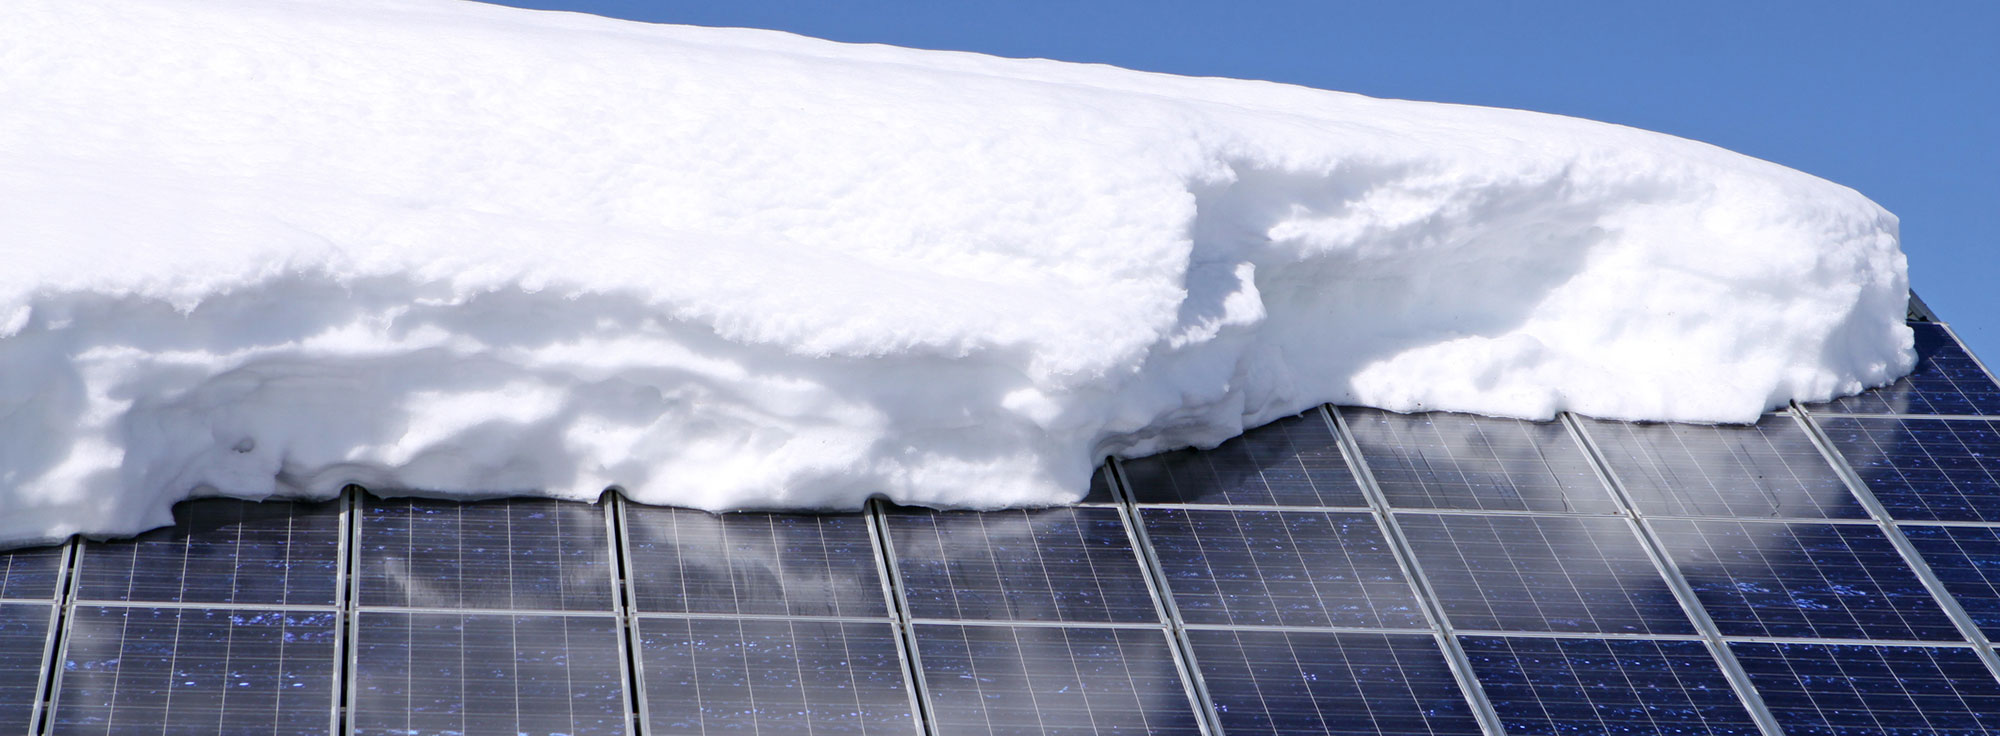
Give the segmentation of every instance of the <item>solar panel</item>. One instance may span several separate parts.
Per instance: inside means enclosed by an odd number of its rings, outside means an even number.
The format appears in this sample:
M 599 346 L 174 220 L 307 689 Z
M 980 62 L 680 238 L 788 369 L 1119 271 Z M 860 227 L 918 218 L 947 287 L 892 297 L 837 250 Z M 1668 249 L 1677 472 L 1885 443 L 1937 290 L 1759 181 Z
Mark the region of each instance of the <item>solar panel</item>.
M 1638 424 L 1585 419 L 1584 428 L 1639 511 L 1654 515 L 1685 516 L 1828 518 L 1867 518 L 1867 512 L 1851 494 L 1839 474 L 1815 445 L 1803 426 L 1789 415 L 1766 415 L 1751 427 L 1677 424 Z
M 1855 472 L 1895 519 L 2000 522 L 2000 422 L 1975 420 L 1819 417 L 1816 421 Z
M 1366 507 L 1366 500 L 1326 420 L 1315 410 L 1301 416 L 1286 418 L 1249 431 L 1211 450 L 1171 452 L 1121 463 L 1135 502 L 1150 504 L 1222 504 L 1321 507 Z
M 814 620 L 645 618 L 639 621 L 641 666 L 647 720 L 652 733 L 698 734 L 719 733 L 830 733 L 910 736 L 919 732 L 892 624 Z
M 1192 650 L 1213 708 L 1225 732 L 1233 736 L 1268 734 L 1272 736 L 1381 736 L 1479 734 L 1481 730 L 1434 637 L 1427 634 L 1283 631 L 1198 630 L 1188 630 Z
M 903 595 L 914 617 L 931 619 L 1096 622 L 1157 622 L 1161 620 L 1118 510 L 1093 507 L 985 512 L 938 512 L 900 507 L 885 515 Z
M 2000 685 L 1970 648 L 1954 647 L 1895 646 L 1733 642 L 1730 647 L 1774 716 L 1789 734 L 1891 734 L 1898 736 L 1980 734 L 2000 733 Z
M 613 606 L 612 569 L 604 510 L 597 506 L 540 499 L 513 499 L 470 503 L 417 499 L 368 499 L 364 501 L 359 538 L 358 594 L 364 606 L 610 611 Z
M 1899 527 L 1950 594 L 1989 637 L 2000 637 L 2000 528 L 1947 526 L 1904 525 Z
M 1704 642 L 1672 640 L 1461 636 L 1460 640 L 1482 688 L 1510 734 L 1637 733 L 1681 733 L 1714 736 L 1759 734 L 1759 730 Z
M 351 717 L 356 735 L 419 734 L 626 734 L 629 730 L 629 711 L 617 620 L 607 615 L 532 615 L 363 611 L 357 615 Z
M 32 733 L 44 673 L 53 619 L 54 605 L 47 603 L 0 603 L 0 732 L 17 733 Z
M 1179 673 L 1163 628 L 1102 628 L 917 624 L 915 630 L 925 693 L 937 734 L 1062 734 L 1197 733 L 1199 725 L 1188 690 Z
M 212 736 L 219 733 L 326 734 L 332 725 L 336 670 L 336 612 L 213 608 L 172 608 L 78 605 L 68 620 L 62 668 L 51 721 L 53 733 L 134 733 Z
M 225 499 L 208 499 L 182 503 L 175 508 L 175 524 L 128 540 L 85 544 L 78 562 L 78 598 L 86 600 L 144 602 L 193 602 L 243 605 L 248 604 L 334 605 L 339 587 L 341 518 L 339 502 L 308 504 L 275 501 L 253 502 Z
M 1696 632 L 1653 560 L 1647 556 L 1635 531 L 1620 518 L 1417 514 L 1398 514 L 1398 521 L 1426 578 L 1453 626 L 1461 630 L 1668 634 L 1692 634 Z
M 1959 343 L 1944 325 L 1932 323 L 1911 323 L 1919 362 L 1911 374 L 1885 387 L 1807 407 L 1816 413 L 1950 415 L 2000 415 L 2000 388 Z
M 1371 515 L 1364 513 L 1301 511 L 1233 511 L 1147 508 L 1140 510 L 1148 540 L 1160 564 L 1182 621 L 1192 624 L 1391 628 L 1428 628 L 1419 603 L 1386 538 Z
M 1656 520 L 1647 522 L 1724 635 L 1741 636 L 1909 640 L 1958 640 L 1961 636 L 1879 528 L 1873 525 L 1720 521 Z
M 53 600 L 56 596 L 61 573 L 62 558 L 66 548 L 62 546 L 43 546 L 37 547 L 0 551 L 0 600 Z
M 1564 426 L 1556 422 L 1539 423 L 1459 414 L 1400 414 L 1370 409 L 1340 409 L 1387 503 L 1400 508 L 1599 513 L 1616 513 L 1618 508 L 1582 450 Z
M 887 618 L 890 614 L 877 567 L 872 531 L 865 515 L 713 514 L 702 511 L 626 504 L 624 518 L 634 605 L 639 611 Z

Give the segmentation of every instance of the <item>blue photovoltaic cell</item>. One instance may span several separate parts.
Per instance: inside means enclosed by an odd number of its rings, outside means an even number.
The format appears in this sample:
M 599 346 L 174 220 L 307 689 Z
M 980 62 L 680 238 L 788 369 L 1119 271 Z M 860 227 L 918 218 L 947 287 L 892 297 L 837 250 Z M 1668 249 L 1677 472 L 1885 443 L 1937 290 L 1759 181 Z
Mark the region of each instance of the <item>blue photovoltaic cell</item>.
M 0 551 L 0 599 L 15 600 L 53 600 L 56 596 L 64 547 L 57 545 Z
M 1817 421 L 1843 457 L 1894 518 L 1907 520 L 2000 521 L 2000 422 L 1975 420 L 1818 417 Z
M 1160 617 L 1117 509 L 1073 507 L 1037 510 L 982 512 L 940 512 L 898 508 L 885 515 L 905 598 L 914 617 L 959 620 L 1158 622 Z
M 1918 363 L 1912 374 L 1886 387 L 1808 407 L 1814 413 L 1871 413 L 1933 415 L 2000 415 L 2000 388 L 1942 325 L 1931 323 L 1910 323 L 1915 335 Z
M 704 511 L 629 505 L 625 506 L 625 535 L 630 555 L 634 603 L 639 611 L 888 618 L 889 612 L 878 570 L 871 528 L 864 514 L 711 514 Z
M 358 614 L 352 716 L 355 733 L 363 736 L 421 734 L 562 734 L 569 736 L 628 733 L 628 711 L 617 622 L 609 615 L 526 615 L 363 611 Z
M 1910 640 L 1959 640 L 1959 633 L 1879 528 L 1873 525 L 1722 521 L 1654 520 L 1647 522 L 1724 635 L 1741 636 Z
M 1389 504 L 1399 508 L 1615 513 L 1619 510 L 1578 444 L 1562 424 L 1444 413 L 1400 414 L 1370 409 L 1340 408 L 1373 475 Z
M 1970 648 L 1734 642 L 1729 645 L 1769 709 L 1787 733 L 1835 736 L 1947 736 L 2000 733 L 2000 684 Z
M 1229 736 L 1264 734 L 1275 736 L 1383 736 L 1479 734 L 1480 729 L 1437 644 L 1431 635 L 1407 634 L 1253 631 L 1199 629 L 1186 632 L 1214 710 Z
M 1696 631 L 1629 523 L 1621 518 L 1406 514 L 1396 516 L 1425 576 L 1453 626 L 1462 630 L 1669 634 L 1692 634 Z
M 144 602 L 191 602 L 244 605 L 255 604 L 334 605 L 339 583 L 340 503 L 247 502 L 233 499 L 208 499 L 183 503 L 175 507 L 175 525 L 149 532 L 134 539 L 85 544 L 78 562 L 78 598 L 85 600 Z
M 1042 626 L 975 626 L 916 624 L 915 628 L 925 690 L 938 733 L 956 736 L 980 734 L 1194 734 L 1200 729 L 1191 699 L 1176 666 L 1163 628 L 1081 628 Z
M 1853 496 L 1835 468 L 1816 447 L 1804 427 L 1789 415 L 1767 415 L 1751 427 L 1678 424 L 1642 424 L 1585 420 L 1585 429 L 1640 512 L 1651 515 L 1765 518 L 1867 518 L 1867 512 Z
M 1301 416 L 1286 418 L 1247 432 L 1207 451 L 1181 450 L 1122 463 L 1128 485 L 1137 503 L 1178 504 L 1222 504 L 1326 507 L 1366 507 L 1365 498 L 1325 418 L 1316 409 Z
M 754 620 L 646 618 L 639 621 L 643 692 L 650 732 L 667 734 L 754 733 L 846 734 L 915 736 L 918 731 L 892 624 L 802 620 Z
M 380 499 L 364 497 L 359 544 L 359 593 L 362 606 L 611 611 L 613 604 L 612 572 L 604 508 L 595 505 L 538 499 L 514 499 L 468 503 L 415 499 Z
M 52 719 L 53 733 L 135 733 L 210 736 L 217 734 L 328 734 L 333 716 L 337 613 L 326 612 L 79 605 L 67 622 L 67 641 Z
M 1508 734 L 1605 734 L 1676 733 L 1714 736 L 1759 734 L 1759 730 L 1704 643 L 1696 641 L 1503 637 L 1460 637 L 1482 689 L 1500 717 Z
M 0 733 L 31 733 L 39 688 L 43 680 L 46 653 L 53 620 L 54 605 L 47 603 L 0 603 Z
M 1367 513 L 1299 511 L 1231 511 L 1146 508 L 1140 511 L 1149 542 L 1158 558 L 1182 620 L 1192 624 L 1391 628 L 1428 628 L 1417 600 L 1377 522 Z
M 2000 527 L 1980 527 L 1903 525 L 1899 528 L 1916 548 L 1932 571 L 1942 582 L 1951 595 L 1989 638 L 2000 638 Z

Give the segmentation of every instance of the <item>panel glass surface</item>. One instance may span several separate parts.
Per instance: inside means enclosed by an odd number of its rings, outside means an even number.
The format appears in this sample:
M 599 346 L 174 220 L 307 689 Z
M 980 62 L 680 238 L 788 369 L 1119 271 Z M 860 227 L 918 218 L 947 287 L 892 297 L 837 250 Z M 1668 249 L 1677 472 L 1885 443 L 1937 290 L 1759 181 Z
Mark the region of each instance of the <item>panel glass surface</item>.
M 1900 528 L 1950 594 L 1989 638 L 2000 638 L 2000 527 L 1979 527 L 1905 525 Z
M 1298 511 L 1236 511 L 1147 508 L 1139 510 L 1150 542 L 1184 622 L 1191 624 L 1390 628 L 1427 628 L 1420 605 L 1387 540 L 1372 516 L 1365 513 Z
M 1789 415 L 1765 415 L 1757 424 L 1748 426 L 1632 423 L 1584 420 L 1585 429 L 1640 512 L 1651 515 L 1768 518 L 1867 518 L 1867 511 L 1852 495 L 1837 471 L 1816 447 L 1804 427 Z
M 1508 734 L 1661 733 L 1753 736 L 1760 731 L 1704 643 L 1696 641 L 1505 637 L 1460 637 L 1484 693 L 1498 713 Z
M 1073 507 L 1049 509 L 985 512 L 941 512 L 898 507 L 885 515 L 905 598 L 915 618 L 960 620 L 1156 622 L 1161 619 L 1117 509 Z
M 1811 412 L 1838 413 L 1943 415 L 2000 415 L 2000 389 L 1943 325 L 1932 323 L 1910 323 L 1915 336 L 1918 363 L 1912 374 L 1882 388 L 1808 407 Z
M 336 671 L 336 613 L 329 612 L 137 607 L 79 605 L 68 620 L 67 641 L 52 720 L 52 733 L 135 733 L 204 736 L 235 733 L 325 735 L 332 725 Z
M 915 624 L 924 685 L 938 733 L 957 735 L 981 734 L 1195 734 L 1200 729 L 1191 699 L 1176 667 L 1165 632 L 1159 628 L 1084 628 L 1041 626 L 975 626 Z
M 85 600 L 145 602 L 190 602 L 226 604 L 334 605 L 339 583 L 340 502 L 305 504 L 279 501 L 249 502 L 231 499 L 204 499 L 175 506 L 175 526 L 154 530 L 133 539 L 85 544 L 78 562 L 78 598 Z
M 54 606 L 48 603 L 0 603 L 0 733 L 32 733 L 39 688 L 45 671 L 47 647 L 52 626 Z
M 628 733 L 628 714 L 618 627 L 613 617 L 593 615 L 528 615 L 388 612 L 362 610 L 357 617 L 352 720 L 356 734 L 375 736 L 418 734 L 562 734 L 573 736 Z
M 1907 520 L 2000 521 L 2000 421 L 1818 417 L 1817 421 L 1843 457 L 1894 518 Z
M 1649 520 L 1657 537 L 1723 634 L 1737 636 L 1910 640 L 1959 640 L 1958 632 L 1882 532 L 1875 525 L 1754 522 L 1718 520 Z
M 636 609 L 646 612 L 678 612 L 886 618 L 889 614 L 867 517 L 861 514 L 711 514 L 703 511 L 627 504 L 625 508 L 625 536 L 630 553 L 630 575 Z
M 65 547 L 56 545 L 0 551 L 0 600 L 52 600 L 56 597 Z
M 2000 685 L 1970 648 L 1736 642 L 1729 645 L 1767 706 L 1788 734 L 1934 736 L 2000 733 Z
M 1195 660 L 1224 731 L 1231 736 L 1266 734 L 1273 736 L 1404 736 L 1412 734 L 1480 734 L 1480 729 L 1433 636 L 1400 634 L 1211 630 L 1188 630 Z
M 1404 513 L 1396 516 L 1422 570 L 1454 628 L 1465 630 L 1667 634 L 1693 634 L 1695 630 L 1654 562 L 1646 554 L 1635 531 L 1621 518 L 1458 515 Z
M 1447 413 L 1407 414 L 1344 407 L 1340 410 L 1388 503 L 1399 508 L 1614 513 L 1619 509 L 1568 430 L 1559 422 L 1536 422 Z
M 468 503 L 420 499 L 380 499 L 364 497 L 359 545 L 359 594 L 363 606 L 610 611 L 613 605 L 612 568 L 603 506 L 538 499 L 514 499 Z
M 1220 504 L 1331 507 L 1366 507 L 1366 498 L 1341 452 L 1328 422 L 1316 409 L 1301 416 L 1285 418 L 1247 432 L 1208 451 L 1181 450 L 1122 463 L 1135 502 L 1158 504 Z
M 650 733 L 668 734 L 751 733 L 852 734 L 914 736 L 918 731 L 892 624 L 801 620 L 752 620 L 645 618 L 639 621 L 643 692 Z

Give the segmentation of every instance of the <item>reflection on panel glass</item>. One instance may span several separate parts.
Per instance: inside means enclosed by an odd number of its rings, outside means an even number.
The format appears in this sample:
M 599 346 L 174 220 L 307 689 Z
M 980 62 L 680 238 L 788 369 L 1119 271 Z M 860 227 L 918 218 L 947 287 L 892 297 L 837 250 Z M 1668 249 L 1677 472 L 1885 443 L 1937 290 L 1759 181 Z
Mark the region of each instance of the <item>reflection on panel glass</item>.
M 1641 733 L 1694 733 L 1714 736 L 1759 734 L 1759 730 L 1704 643 L 1696 641 L 1498 637 L 1460 637 L 1483 691 L 1500 717 L 1508 734 Z
M 1788 734 L 1891 734 L 1895 736 L 1986 734 L 2000 733 L 2000 684 L 1970 648 L 1737 642 L 1729 645 L 1767 706 Z
M 1148 508 L 1141 510 L 1149 541 L 1159 561 L 1182 620 L 1192 624 L 1392 628 L 1427 628 L 1419 604 L 1386 539 L 1371 514 L 1301 511 L 1227 511 Z
M 1164 630 L 1157 628 L 1090 628 L 916 624 L 915 629 L 925 688 L 938 733 L 956 736 L 980 734 L 1194 734 L 1199 728 L 1192 702 L 1175 665 Z
M 1808 407 L 1813 413 L 1876 413 L 1938 415 L 2000 415 L 2000 389 L 1942 325 L 1931 323 L 1912 323 L 1919 361 L 1912 374 L 1882 388 Z
M 416 734 L 564 734 L 571 736 L 627 733 L 628 712 L 617 623 L 611 616 L 408 613 L 363 610 L 357 617 L 352 721 L 355 733 L 365 736 Z
M 66 548 L 60 546 L 38 547 L 0 551 L 0 599 L 17 600 L 53 600 L 57 592 L 62 555 Z
M 570 610 L 612 610 L 612 573 L 604 510 L 598 506 L 539 499 L 512 499 L 469 503 L 419 499 L 363 499 L 359 547 L 359 591 L 362 606 Z
M 2000 527 L 1959 527 L 1907 525 L 1900 528 L 1951 595 L 1989 638 L 2000 638 Z
M 639 611 L 810 616 L 887 617 L 889 613 L 878 572 L 872 532 L 863 514 L 713 514 L 696 510 L 626 505 L 625 518 L 635 604 Z
M 1181 450 L 1122 463 L 1135 502 L 1167 504 L 1222 504 L 1333 507 L 1366 507 L 1366 499 L 1341 453 L 1328 422 L 1316 410 L 1300 416 L 1286 418 L 1247 432 L 1208 451 Z
M 1722 426 L 1679 424 L 1642 424 L 1585 420 L 1586 429 L 1640 512 L 1654 515 L 1687 516 L 1827 518 L 1866 518 L 1867 512 L 1851 494 L 1836 470 L 1816 448 L 1802 424 L 1788 415 L 1766 415 L 1754 426 Z
M 46 653 L 53 622 L 53 605 L 48 603 L 0 603 L 0 733 L 32 733 L 39 687 L 43 680 Z
M 207 499 L 182 503 L 174 508 L 176 525 L 146 533 L 134 539 L 86 544 L 78 563 L 78 597 L 86 600 L 247 604 L 333 605 L 338 587 L 340 516 L 338 503 L 248 502 L 230 499 Z
M 1961 636 L 1886 537 L 1875 525 L 1671 520 L 1651 520 L 1656 535 L 1724 635 L 1903 640 L 1958 640 Z
M 985 512 L 938 512 L 916 509 L 895 509 L 886 516 L 903 591 L 913 617 L 958 620 L 1153 622 L 1161 620 L 1118 511 L 1110 508 L 1077 507 L 1036 510 Z
M 1223 729 L 1233 736 L 1264 734 L 1275 736 L 1349 735 L 1356 736 L 1403 736 L 1411 734 L 1480 734 L 1480 729 L 1437 644 L 1431 635 L 1410 634 L 1189 630 L 1193 654 Z
M 1580 447 L 1562 424 L 1444 413 L 1406 414 L 1343 407 L 1339 410 L 1346 419 L 1374 477 L 1390 505 L 1405 508 L 1611 513 L 1619 510 Z
M 741 733 L 885 734 L 912 736 L 918 731 L 892 624 L 797 620 L 749 620 L 648 618 L 638 621 L 644 693 L 650 732 L 682 734 Z
M 1844 458 L 1894 518 L 1912 520 L 2000 521 L 2000 421 L 1822 417 L 1817 420 Z
M 1451 624 L 1461 630 L 1536 631 L 1610 633 L 1692 634 L 1695 630 L 1655 564 L 1645 553 L 1637 535 L 1624 519 L 1597 517 L 1556 517 L 1413 514 L 1398 514 L 1399 523 Z
M 104 606 L 82 605 L 67 622 L 67 642 L 51 726 L 54 733 L 135 733 L 210 736 L 220 733 L 327 734 L 333 714 L 337 613 L 327 612 Z

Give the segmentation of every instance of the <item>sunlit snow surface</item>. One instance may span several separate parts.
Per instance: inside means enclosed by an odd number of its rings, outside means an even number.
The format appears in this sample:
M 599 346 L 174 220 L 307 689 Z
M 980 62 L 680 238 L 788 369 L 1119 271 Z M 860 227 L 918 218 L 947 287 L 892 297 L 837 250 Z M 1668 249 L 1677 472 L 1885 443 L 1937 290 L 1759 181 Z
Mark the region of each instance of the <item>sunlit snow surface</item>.
M 11 0 L 0 20 L 0 541 L 130 532 L 169 522 L 169 504 L 189 494 L 329 496 L 345 483 L 443 493 L 531 492 L 586 499 L 615 484 L 639 501 L 705 507 L 853 507 L 874 493 L 911 503 L 981 507 L 1062 502 L 1079 496 L 1097 458 L 1208 443 L 1320 402 L 1540 417 L 1562 410 L 1621 419 L 1747 421 L 1769 406 L 1854 392 L 1905 373 L 1914 359 L 1902 320 L 1907 279 L 1893 216 L 1850 189 L 1705 145 L 1612 125 L 1524 112 L 1385 100 L 1265 83 L 1143 74 L 1104 67 L 830 43 L 772 32 L 659 26 L 452 2 L 213 0 Z

